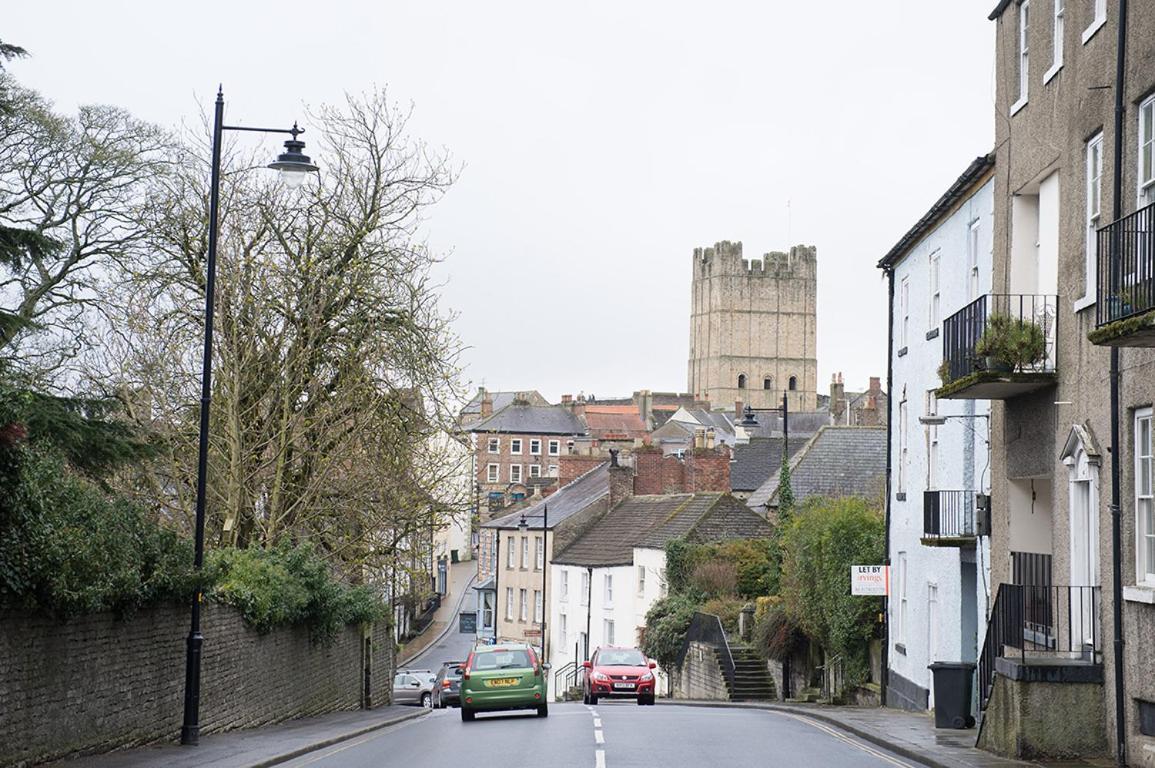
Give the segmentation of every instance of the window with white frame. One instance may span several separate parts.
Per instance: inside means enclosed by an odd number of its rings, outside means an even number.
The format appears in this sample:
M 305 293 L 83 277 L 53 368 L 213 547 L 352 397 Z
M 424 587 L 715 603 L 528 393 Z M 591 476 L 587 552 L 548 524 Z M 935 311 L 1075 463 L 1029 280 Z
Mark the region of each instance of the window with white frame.
M 1027 102 L 1029 78 L 1029 0 L 1022 3 L 1019 8 L 1018 62 L 1019 86 L 1018 97 L 1012 108 L 1012 114 L 1020 108 Z
M 1064 28 L 1065 0 L 1054 0 L 1053 7 L 1053 22 L 1052 65 L 1044 77 L 1044 82 L 1049 81 L 1059 70 L 1063 64 L 1063 48 Z
M 523 467 L 519 464 L 511 464 L 509 467 L 509 482 L 514 483 L 518 483 L 522 482 L 523 476 Z
M 520 567 L 524 570 L 529 568 L 529 540 L 528 536 L 521 536 L 521 550 Z
M 1153 492 L 1153 458 L 1152 407 L 1135 411 L 1135 475 L 1137 564 L 1136 581 L 1140 584 L 1155 586 L 1155 500 Z
M 613 620 L 605 619 L 603 625 L 603 639 L 605 644 L 611 646 L 615 644 L 615 624 Z
M 1082 0 L 1089 5 L 1092 12 L 1092 18 L 1091 22 L 1082 34 L 1082 42 L 1085 44 L 1106 22 L 1107 0 Z
M 512 438 L 510 441 L 510 453 L 516 455 L 520 455 L 522 452 L 522 440 L 518 438 Z
M 637 594 L 640 596 L 644 596 L 645 592 L 646 578 L 646 569 L 644 565 L 637 565 Z
M 968 228 L 967 253 L 968 259 L 968 298 L 973 301 L 978 297 L 980 288 L 979 259 L 981 222 L 977 218 L 970 222 Z
M 1101 192 L 1103 135 L 1100 131 L 1086 143 L 1085 152 L 1086 191 L 1085 210 L 1085 275 L 1084 302 L 1089 303 L 1095 301 L 1097 268 L 1097 231 L 1100 226 L 1101 216 Z
M 507 569 L 510 570 L 516 568 L 516 556 L 515 539 L 512 535 L 507 538 Z
M 558 465 L 550 464 L 547 469 L 547 476 L 555 478 L 558 477 Z
M 519 621 L 525 622 L 528 618 L 528 590 L 522 587 L 519 591 Z
M 906 640 L 908 608 L 907 579 L 907 557 L 906 552 L 899 552 L 897 558 L 897 590 L 899 597 L 898 613 L 896 617 L 895 637 L 897 643 L 905 646 Z
M 937 328 L 940 320 L 940 283 L 939 279 L 940 271 L 940 252 L 937 250 L 929 256 L 930 301 L 929 324 L 931 329 Z
M 548 455 L 553 456 L 559 455 L 560 451 L 560 440 L 548 440 Z
M 513 617 L 514 591 L 512 587 L 506 587 L 506 595 L 505 618 L 507 621 L 511 621 Z
M 496 463 L 491 463 L 487 465 L 487 482 L 492 483 L 497 483 L 500 479 L 500 465 Z
M 544 567 L 544 545 L 543 538 L 539 536 L 540 537 L 535 537 L 535 570 L 541 571 Z
M 541 465 L 537 464 L 530 464 L 529 467 L 529 478 L 541 478 Z
M 666 573 L 664 568 L 659 571 L 659 597 L 665 598 L 668 594 L 668 588 L 666 580 Z
M 581 605 L 589 605 L 590 587 L 590 573 L 587 571 L 583 571 L 581 578 L 581 593 L 579 597 Z
M 533 621 L 540 624 L 542 620 L 543 612 L 543 596 L 541 590 L 534 590 L 534 616 Z
M 531 455 L 541 455 L 541 439 L 531 439 L 529 442 L 529 451 Z
M 604 575 L 604 602 L 607 607 L 613 604 L 613 575 L 608 573 Z
M 927 442 L 928 446 L 927 463 L 927 490 L 936 490 L 937 484 L 938 427 L 934 425 L 927 425 Z M 937 400 L 934 389 L 926 391 L 926 416 L 931 417 L 937 415 Z
M 563 602 L 568 601 L 569 583 L 569 573 L 568 569 L 562 568 L 560 574 L 559 600 Z
M 493 454 L 500 453 L 500 438 L 494 437 L 489 437 L 487 447 L 488 453 Z
M 558 633 L 559 643 L 563 649 L 567 644 L 567 637 L 568 621 L 566 613 L 560 613 L 558 619 Z
M 482 628 L 492 628 L 494 620 L 494 600 L 495 596 L 493 592 L 485 591 L 482 594 L 482 602 L 483 606 L 482 613 Z
M 1138 171 L 1139 205 L 1144 206 L 1155 201 L 1155 94 L 1142 101 L 1139 108 L 1138 153 Z
M 901 282 L 900 289 L 900 299 L 901 315 L 902 319 L 900 329 L 900 340 L 899 347 L 905 349 L 908 344 L 909 316 L 909 277 L 904 277 Z

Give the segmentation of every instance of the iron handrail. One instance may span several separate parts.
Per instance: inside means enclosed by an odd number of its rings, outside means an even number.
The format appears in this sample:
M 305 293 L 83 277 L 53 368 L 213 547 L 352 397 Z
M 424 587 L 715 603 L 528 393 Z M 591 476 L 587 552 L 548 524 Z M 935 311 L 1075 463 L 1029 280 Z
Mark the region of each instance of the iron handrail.
M 991 294 L 980 296 L 944 320 L 942 333 L 943 357 L 946 367 L 944 383 L 959 379 L 982 370 L 987 370 L 985 359 L 975 351 L 993 316 L 1008 316 L 1014 323 L 1039 327 L 1043 336 L 1042 355 L 1036 360 L 1028 362 L 1018 361 L 1018 373 L 1053 373 L 1056 368 L 1056 347 L 1058 314 L 1058 297 L 1054 295 L 1032 294 Z
M 926 490 L 924 494 L 924 538 L 963 538 L 976 536 L 976 492 L 963 490 Z
M 720 654 L 724 651 L 724 657 L 720 657 L 724 676 L 731 691 L 735 684 L 735 664 L 731 648 L 720 618 L 717 615 L 695 612 L 687 631 L 685 639 L 677 660 L 677 667 L 682 668 L 692 642 L 701 642 L 709 646 Z
M 1097 230 L 1094 239 L 1097 251 L 1096 322 L 1097 327 L 1139 315 L 1155 309 L 1155 202 L 1144 207 Z

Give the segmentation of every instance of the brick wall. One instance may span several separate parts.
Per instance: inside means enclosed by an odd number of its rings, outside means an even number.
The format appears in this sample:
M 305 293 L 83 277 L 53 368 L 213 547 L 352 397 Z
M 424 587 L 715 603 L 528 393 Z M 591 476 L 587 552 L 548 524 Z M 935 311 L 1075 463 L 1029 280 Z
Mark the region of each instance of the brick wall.
M 673 455 L 663 456 L 659 451 L 640 451 L 635 454 L 635 469 L 634 492 L 639 495 L 705 492 L 730 492 L 730 454 L 726 447 L 716 449 L 698 449 L 686 452 L 682 458 Z
M 182 721 L 185 647 L 189 618 L 186 607 L 161 607 L 141 611 L 126 621 L 102 613 L 63 622 L 37 616 L 3 615 L 0 625 L 0 766 L 19 766 L 58 757 L 177 739 Z M 314 645 L 304 629 L 279 629 L 263 635 L 248 627 L 234 609 L 206 603 L 202 617 L 204 641 L 200 713 L 202 733 L 257 726 L 325 712 L 388 704 L 391 696 L 395 646 L 384 621 L 372 627 L 369 702 L 365 702 L 364 644 L 361 629 L 352 626 L 341 632 L 331 645 Z

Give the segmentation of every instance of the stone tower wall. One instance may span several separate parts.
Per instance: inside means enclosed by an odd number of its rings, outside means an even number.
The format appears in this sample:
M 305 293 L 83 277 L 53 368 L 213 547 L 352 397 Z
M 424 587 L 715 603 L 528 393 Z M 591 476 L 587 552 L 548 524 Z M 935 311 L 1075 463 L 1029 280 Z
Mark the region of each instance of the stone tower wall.
M 816 311 L 817 266 L 814 246 L 794 246 L 788 253 L 770 252 L 760 259 L 744 260 L 741 242 L 722 241 L 711 248 L 694 249 L 689 369 L 688 374 L 689 390 L 715 407 L 732 407 L 737 400 L 757 408 L 778 406 L 791 376 L 797 379 L 796 390 L 789 393 L 790 409 L 812 411 L 817 410 Z M 746 375 L 746 389 L 739 388 L 739 375 Z M 771 388 L 764 389 L 764 379 L 771 378 Z

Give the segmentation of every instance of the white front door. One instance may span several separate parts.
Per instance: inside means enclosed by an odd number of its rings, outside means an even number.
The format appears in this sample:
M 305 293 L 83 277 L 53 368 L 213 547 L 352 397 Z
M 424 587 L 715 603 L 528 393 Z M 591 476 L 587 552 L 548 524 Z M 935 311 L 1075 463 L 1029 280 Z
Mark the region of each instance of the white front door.
M 1089 478 L 1071 481 L 1071 590 L 1070 601 L 1072 617 L 1072 645 L 1094 643 L 1093 596 L 1091 587 L 1098 583 L 1098 529 L 1095 505 L 1092 498 L 1092 487 Z M 1056 600 L 1060 609 L 1068 596 L 1058 594 Z M 1073 651 L 1080 649 L 1072 646 Z

